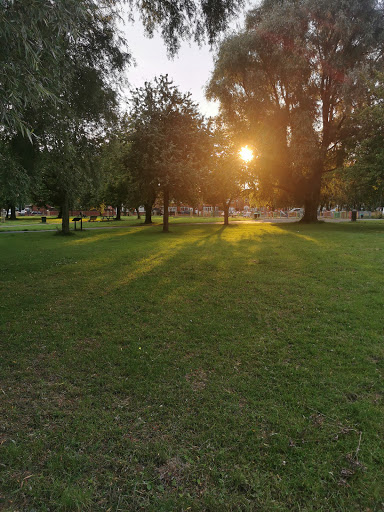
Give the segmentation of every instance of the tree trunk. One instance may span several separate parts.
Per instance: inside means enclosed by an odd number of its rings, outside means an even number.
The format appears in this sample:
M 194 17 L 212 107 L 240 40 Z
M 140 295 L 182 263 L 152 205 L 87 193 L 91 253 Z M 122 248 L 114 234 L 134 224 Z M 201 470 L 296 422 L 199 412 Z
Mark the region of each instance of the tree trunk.
M 300 222 L 305 223 L 314 223 L 318 222 L 317 213 L 318 203 L 315 199 L 309 198 L 304 201 L 304 214 L 300 221 Z
M 121 219 L 121 207 L 119 204 L 116 208 L 116 216 L 115 220 L 120 221 Z
M 229 225 L 229 204 L 224 203 L 223 205 L 224 211 L 224 225 Z
M 67 194 L 65 194 L 63 202 L 61 206 L 62 218 L 62 234 L 68 235 L 70 233 L 69 214 L 69 202 Z
M 317 212 L 320 201 L 321 184 L 321 180 L 323 167 L 323 163 L 321 160 L 317 165 L 313 172 L 312 177 L 308 184 L 309 189 L 306 194 L 304 200 L 304 214 L 300 222 L 305 223 L 314 223 L 318 222 Z
M 163 202 L 164 213 L 163 216 L 163 232 L 169 232 L 169 213 L 168 209 L 169 205 L 169 190 L 167 186 L 165 189 L 164 187 L 163 197 L 164 195 Z
M 145 220 L 144 224 L 152 224 L 152 208 L 153 204 L 146 203 L 144 206 L 145 208 Z
M 140 212 L 139 211 L 139 207 L 136 207 L 137 217 L 138 220 L 142 219 L 141 218 Z
M 10 220 L 16 220 L 16 211 L 15 206 L 13 203 L 10 208 L 11 209 L 11 213 Z

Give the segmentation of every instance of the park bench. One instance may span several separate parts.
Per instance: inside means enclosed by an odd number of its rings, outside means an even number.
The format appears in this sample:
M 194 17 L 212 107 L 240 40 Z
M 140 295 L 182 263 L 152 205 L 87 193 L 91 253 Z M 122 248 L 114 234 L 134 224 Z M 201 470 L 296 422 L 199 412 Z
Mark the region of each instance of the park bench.
M 106 212 L 101 215 L 102 219 L 102 221 L 109 221 L 114 220 L 114 216 L 112 212 L 110 213 L 106 213 Z
M 89 217 L 89 222 L 94 221 L 96 221 L 98 216 L 97 214 L 91 214 Z

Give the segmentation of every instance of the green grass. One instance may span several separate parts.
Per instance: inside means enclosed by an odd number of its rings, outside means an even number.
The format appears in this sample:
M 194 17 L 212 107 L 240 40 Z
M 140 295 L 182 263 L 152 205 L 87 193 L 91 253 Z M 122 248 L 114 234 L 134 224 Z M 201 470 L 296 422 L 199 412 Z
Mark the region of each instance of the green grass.
M 127 228 L 123 230 L 86 231 L 65 239 L 48 233 L 0 234 L 0 337 L 2 341 L 1 398 L 2 439 L 0 461 L 2 500 L 0 506 L 6 511 L 265 511 L 381 511 L 384 505 L 383 306 L 384 222 L 303 226 L 298 224 L 185 225 L 175 225 L 167 236 L 161 233 L 161 226 Z
M 30 231 L 61 230 L 61 220 L 55 217 L 47 218 L 47 223 L 42 223 L 41 217 L 21 217 L 14 221 L 8 220 L 0 224 L 0 232 L 15 231 Z M 130 227 L 134 225 L 143 225 L 145 217 L 143 215 L 139 221 L 136 216 L 130 216 L 128 217 L 122 217 L 121 221 L 112 220 L 106 221 L 99 220 L 90 222 L 86 218 L 83 222 L 83 229 L 107 228 L 112 227 Z M 170 217 L 170 224 L 179 224 L 202 223 L 223 222 L 223 217 L 197 217 L 182 216 L 178 217 Z M 162 216 L 153 216 L 153 225 L 162 224 Z M 229 221 L 249 221 L 249 218 L 239 217 L 231 217 Z M 71 215 L 70 229 L 74 230 L 75 225 L 72 221 Z M 80 223 L 77 223 L 77 230 L 80 230 Z

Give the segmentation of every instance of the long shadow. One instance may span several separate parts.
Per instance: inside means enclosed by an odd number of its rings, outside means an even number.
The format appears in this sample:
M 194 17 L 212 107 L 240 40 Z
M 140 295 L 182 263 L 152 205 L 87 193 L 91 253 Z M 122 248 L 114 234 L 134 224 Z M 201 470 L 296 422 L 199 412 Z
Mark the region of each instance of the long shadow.
M 273 298 L 275 292 L 272 285 L 273 278 L 278 281 L 280 275 L 291 273 L 293 278 L 302 274 L 317 274 L 316 265 L 306 260 L 312 246 L 317 252 L 316 261 L 319 265 L 322 259 L 332 257 L 339 259 L 339 243 L 331 239 L 319 241 L 315 235 L 329 233 L 384 232 L 384 224 L 366 227 L 323 224 L 314 228 L 297 224 L 283 225 L 277 223 L 273 225 L 247 225 L 246 230 L 240 225 L 199 225 L 173 226 L 171 234 L 163 234 L 160 227 L 134 229 L 124 232 L 88 233 L 80 239 L 66 241 L 63 247 L 76 248 L 76 252 L 68 256 L 63 252 L 46 260 L 44 276 L 49 278 L 47 285 L 51 291 L 60 282 L 60 300 L 78 299 L 82 296 L 92 300 L 92 294 L 106 296 L 116 293 L 126 294 L 133 288 L 137 294 L 144 279 L 146 285 L 154 275 L 156 283 L 149 284 L 155 288 L 162 287 L 164 278 L 172 288 L 171 295 L 179 285 L 172 285 L 172 279 L 184 273 L 194 291 L 206 287 L 207 281 L 199 282 L 199 268 L 208 270 L 208 279 L 220 279 L 232 289 L 232 281 L 239 272 L 248 272 L 255 277 L 271 278 L 271 289 L 265 293 Z M 359 255 L 345 251 L 339 269 L 360 264 Z M 286 244 L 285 236 L 297 238 L 297 244 Z M 96 244 L 97 248 L 84 252 L 87 244 Z M 132 244 L 123 244 L 123 240 L 133 240 Z M 51 250 L 57 250 L 58 243 Z

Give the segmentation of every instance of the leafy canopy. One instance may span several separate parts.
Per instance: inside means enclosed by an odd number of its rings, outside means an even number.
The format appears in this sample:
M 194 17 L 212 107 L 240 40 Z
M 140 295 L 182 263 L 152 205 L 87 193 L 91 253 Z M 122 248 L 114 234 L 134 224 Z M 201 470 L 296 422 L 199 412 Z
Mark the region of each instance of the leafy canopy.
M 193 38 L 200 43 L 206 36 L 211 45 L 215 41 L 219 33 L 226 29 L 229 19 L 235 15 L 244 4 L 244 0 L 150 0 L 128 0 L 128 4 L 136 6 L 140 12 L 143 23 L 147 33 L 151 36 L 157 28 L 160 28 L 161 34 L 171 54 L 175 53 L 180 45 L 180 40 Z
M 191 100 L 190 94 L 182 94 L 165 75 L 155 79 L 153 83 L 146 82 L 144 87 L 136 89 L 132 96 L 132 107 L 130 112 L 131 132 L 130 168 L 136 179 L 151 191 L 162 190 L 167 188 L 174 197 L 180 199 L 188 197 L 198 186 L 199 174 L 202 170 L 207 154 L 207 135 L 203 119 L 196 104 Z
M 117 33 L 115 25 L 116 18 L 115 1 L 103 0 L 38 0 L 1 0 L 0 5 L 0 99 L 0 123 L 6 131 L 20 131 L 30 135 L 36 124 L 25 119 L 25 112 L 29 109 L 38 108 L 43 102 L 46 110 L 54 109 L 58 103 L 65 101 L 63 94 L 73 77 L 73 64 L 75 60 L 86 60 L 90 67 L 106 77 L 114 69 L 121 69 L 128 57 L 124 47 L 124 43 Z M 82 80 L 84 76 L 78 76 L 77 80 Z M 85 79 L 96 78 L 88 75 Z

